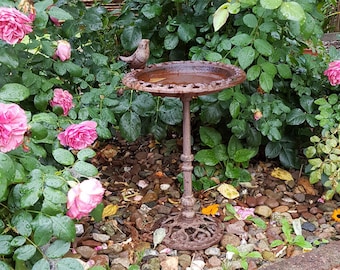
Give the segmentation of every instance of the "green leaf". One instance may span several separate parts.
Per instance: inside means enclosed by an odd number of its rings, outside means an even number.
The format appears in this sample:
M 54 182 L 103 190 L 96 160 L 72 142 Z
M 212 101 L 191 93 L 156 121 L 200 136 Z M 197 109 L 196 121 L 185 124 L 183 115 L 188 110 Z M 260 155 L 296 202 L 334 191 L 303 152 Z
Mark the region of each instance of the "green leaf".
M 230 103 L 229 108 L 230 115 L 233 117 L 231 118 L 237 118 L 240 112 L 241 108 L 240 103 L 238 101 L 234 100 Z
M 13 268 L 9 266 L 9 265 L 2 261 L 0 261 L 0 269 L 3 270 L 12 270 Z M 36 268 L 35 270 L 37 270 Z M 45 270 L 44 268 L 43 270 Z
M 38 177 L 33 176 L 31 181 L 26 183 L 21 186 L 21 196 L 20 201 L 21 207 L 26 208 L 34 205 L 39 199 L 41 197 L 44 183 L 43 182 L 43 176 L 41 175 L 36 176 Z
M 81 161 L 77 161 L 73 166 L 73 169 L 80 175 L 86 177 L 92 177 L 98 175 L 98 170 L 95 166 L 90 163 L 86 162 L 79 160 Z
M 146 18 L 151 19 L 152 19 L 160 15 L 161 15 L 162 11 L 162 6 L 158 4 L 146 4 L 142 7 L 141 11 Z
M 10 243 L 13 238 L 13 236 L 9 235 L 0 235 L 0 254 L 3 255 L 8 255 L 12 253 L 13 248 L 10 244 Z
M 272 247 L 276 247 L 281 245 L 285 243 L 281 240 L 277 240 L 279 239 L 272 241 L 270 245 Z
M 283 2 L 280 8 L 280 11 L 285 18 L 289 20 L 298 21 L 304 21 L 306 18 L 305 13 L 301 5 L 296 2 L 292 1 L 288 2 Z
M 239 149 L 241 150 L 237 150 L 234 156 L 232 156 L 232 159 L 236 162 L 240 162 L 240 163 L 249 161 L 249 160 L 257 154 L 257 151 L 252 149 Z
M 260 80 L 259 80 L 261 88 L 266 92 L 270 92 L 270 91 L 273 87 L 273 80 L 272 76 L 265 72 L 262 72 L 260 76 Z
M 165 123 L 169 125 L 176 125 L 182 122 L 182 104 L 178 99 L 174 98 L 164 98 L 163 100 L 163 104 L 160 106 L 159 111 L 159 116 L 161 120 Z
M 26 261 L 32 258 L 34 255 L 36 251 L 36 247 L 32 245 L 25 245 L 18 248 L 14 251 L 13 258 L 16 260 L 21 260 Z
M 214 128 L 201 126 L 199 130 L 200 138 L 203 143 L 208 146 L 212 148 L 217 145 L 221 143 L 222 137 L 220 133 L 215 129 Z
M 223 57 L 222 56 L 222 55 L 216 52 L 208 52 L 205 56 L 205 58 L 207 61 L 216 62 L 220 61 Z
M 240 65 L 242 69 L 245 69 L 252 64 L 255 58 L 255 51 L 252 47 L 248 46 L 249 47 L 243 47 L 240 51 L 238 55 L 238 60 Z
M 11 102 L 19 102 L 24 100 L 29 97 L 30 93 L 29 89 L 23 85 L 22 84 L 14 83 L 7 83 L 9 84 L 5 84 L 1 89 L 0 87 L 0 100 Z
M 93 62 L 97 65 L 100 66 L 106 66 L 108 62 L 108 57 L 105 55 L 98 53 L 93 53 L 91 54 Z
M 34 242 L 37 246 L 42 246 L 46 244 L 51 240 L 53 233 L 53 227 L 52 222 L 50 218 L 42 214 L 38 214 L 36 218 L 34 220 L 32 225 L 33 225 L 34 232 L 33 236 Z
M 13 238 L 11 242 L 10 241 L 11 246 L 15 247 L 19 247 L 23 245 L 26 241 L 26 238 L 22 236 L 17 236 Z
M 83 270 L 84 268 L 80 263 L 80 262 L 75 259 L 71 258 L 64 258 L 59 260 L 58 259 L 57 265 L 57 269 L 60 270 Z
M 59 163 L 63 165 L 69 166 L 70 165 L 74 164 L 75 160 L 75 158 L 73 154 L 69 151 L 65 149 L 60 148 L 56 148 L 58 149 L 53 150 L 52 154 L 55 160 Z
M 12 69 L 16 69 L 19 65 L 19 61 L 16 50 L 15 51 L 13 47 L 1 47 L 0 50 L 0 63 L 1 63 L 7 66 Z
M 270 142 L 266 145 L 265 149 L 265 153 L 266 157 L 271 158 L 276 158 L 280 154 L 282 147 L 282 145 L 278 142 Z
M 141 132 L 141 121 L 140 117 L 136 113 L 129 111 L 125 113 L 124 113 L 121 118 L 119 124 L 120 131 L 122 136 L 127 140 L 130 141 L 134 141 L 140 136 Z
M 58 238 L 65 241 L 69 242 L 73 242 L 75 238 L 75 234 L 76 232 L 74 222 L 67 216 L 50 216 L 53 226 L 53 234 Z
M 252 37 L 250 35 L 243 33 L 242 33 L 234 36 L 230 39 L 231 43 L 236 46 L 244 47 L 248 45 L 252 42 Z
M 254 65 L 250 67 L 247 71 L 247 79 L 250 81 L 252 81 L 258 78 L 260 74 L 261 70 L 261 67 L 258 65 Z
M 80 150 L 77 154 L 77 158 L 80 160 L 84 161 L 91 158 L 95 157 L 96 153 L 93 149 L 87 148 Z
M 280 75 L 283 79 L 288 79 L 292 78 L 292 73 L 289 65 L 285 64 L 278 64 L 277 67 L 277 69 Z
M 72 20 L 74 19 L 72 15 L 64 10 L 56 6 L 52 5 L 48 12 L 50 16 L 55 18 L 59 20 Z
M 49 174 L 45 176 L 45 185 L 49 187 L 56 188 L 60 188 L 64 183 L 65 185 L 65 179 L 63 177 L 56 175 Z
M 127 26 L 126 28 L 125 26 L 121 35 L 121 41 L 122 45 L 125 50 L 132 51 L 138 47 L 139 42 L 142 38 L 142 33 L 140 29 L 138 27 L 134 26 Z
M 260 3 L 263 8 L 272 10 L 278 8 L 282 4 L 282 0 L 260 0 Z
M 179 38 L 186 43 L 193 39 L 196 35 L 196 27 L 192 24 L 185 23 L 181 23 L 179 26 L 177 31 L 178 35 Z
M 96 222 L 100 222 L 102 219 L 102 215 L 104 207 L 104 205 L 105 204 L 101 203 L 99 204 L 92 210 L 90 214 L 94 219 Z
M 254 42 L 254 46 L 257 51 L 261 54 L 265 56 L 270 56 L 273 52 L 273 46 L 266 40 L 260 39 L 256 39 Z
M 226 22 L 229 16 L 229 12 L 227 8 L 229 5 L 229 3 L 228 3 L 221 5 L 216 11 L 213 16 L 213 24 L 214 30 L 215 32 L 219 30 Z
M 304 236 L 300 235 L 297 235 L 294 239 L 293 244 L 298 246 L 304 249 L 309 249 L 313 248 L 312 244 L 309 242 L 305 240 Z
M 243 18 L 243 20 L 244 24 L 251 28 L 256 28 L 258 25 L 258 21 L 255 15 L 253 14 L 246 14 Z
M 12 218 L 11 220 L 12 224 L 16 229 L 17 233 L 18 233 L 23 236 L 25 236 L 27 237 L 31 235 L 32 231 L 32 227 L 31 222 L 32 224 L 32 218 L 31 214 L 27 212 L 22 210 L 22 211 L 17 212 Z
M 164 48 L 167 50 L 172 50 L 176 48 L 179 42 L 179 39 L 177 33 L 169 33 L 164 39 Z
M 132 103 L 131 106 L 132 110 L 142 117 L 146 117 L 150 116 L 154 114 L 156 110 L 156 103 L 152 95 L 144 92 L 139 95 L 136 98 Z
M 299 125 L 305 122 L 306 118 L 306 114 L 299 108 L 296 108 L 292 110 L 287 114 L 287 116 L 286 120 L 288 125 Z
M 45 187 L 43 193 L 44 197 L 49 199 L 52 203 L 59 204 L 65 204 L 67 201 L 67 197 L 65 193 L 57 189 L 56 189 L 49 187 Z
M 66 254 L 69 251 L 70 247 L 70 242 L 68 242 L 61 240 L 57 239 L 59 240 L 55 240 L 47 249 L 45 253 L 45 255 L 49 258 L 54 259 L 59 258 Z
M 204 164 L 208 166 L 214 166 L 219 163 L 220 160 L 217 158 L 213 149 L 206 149 L 198 151 L 195 155 L 195 160 Z

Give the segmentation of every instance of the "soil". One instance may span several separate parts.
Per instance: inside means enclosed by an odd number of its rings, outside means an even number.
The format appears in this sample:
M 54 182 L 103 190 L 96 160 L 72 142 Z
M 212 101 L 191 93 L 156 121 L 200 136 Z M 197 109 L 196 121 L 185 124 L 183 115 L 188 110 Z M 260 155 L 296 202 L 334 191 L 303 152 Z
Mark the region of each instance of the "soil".
M 108 265 L 110 269 L 128 269 L 133 265 L 138 265 L 142 269 L 217 269 L 242 269 L 240 264 L 241 258 L 235 256 L 228 261 L 226 245 L 230 244 L 237 247 L 250 247 L 249 252 L 258 251 L 263 257 L 259 259 L 246 258 L 249 264 L 248 269 L 274 270 L 287 269 L 294 270 L 315 269 L 340 270 L 339 243 L 340 224 L 332 219 L 331 215 L 340 205 L 337 195 L 332 201 L 323 201 L 322 196 L 324 191 L 321 185 L 311 185 L 307 177 L 299 171 L 290 171 L 294 181 L 285 181 L 271 176 L 271 172 L 280 165 L 274 162 L 258 161 L 248 167 L 252 177 L 252 182 L 241 184 L 238 188 L 240 196 L 234 199 L 227 199 L 214 188 L 193 192 L 197 201 L 195 206 L 198 212 L 204 207 L 218 203 L 219 209 L 215 216 L 223 222 L 224 228 L 222 240 L 211 248 L 192 251 L 174 250 L 161 243 L 154 245 L 154 232 L 160 226 L 160 221 L 170 214 L 181 210 L 180 198 L 183 193 L 181 184 L 177 177 L 181 170 L 181 139 L 175 137 L 161 144 L 150 137 L 144 137 L 130 144 L 118 136 L 113 141 L 97 144 L 94 148 L 97 152 L 97 156 L 91 162 L 99 168 L 101 181 L 106 190 L 104 204 L 107 211 L 101 222 L 95 222 L 89 218 L 80 220 L 78 226 L 83 228 L 78 234 L 77 240 L 73 244 L 73 256 L 83 261 L 87 267 L 94 265 Z M 313 244 L 312 250 L 305 250 L 296 245 L 288 245 L 279 220 L 283 217 L 290 221 L 299 219 L 302 229 L 303 238 Z M 254 212 L 267 224 L 266 229 L 261 229 L 252 222 L 235 218 L 223 221 L 228 214 L 225 207 L 226 203 L 247 208 L 258 209 L 262 206 L 270 213 Z M 274 248 L 270 244 L 275 240 L 281 240 L 285 243 Z M 295 237 L 293 229 L 291 233 Z

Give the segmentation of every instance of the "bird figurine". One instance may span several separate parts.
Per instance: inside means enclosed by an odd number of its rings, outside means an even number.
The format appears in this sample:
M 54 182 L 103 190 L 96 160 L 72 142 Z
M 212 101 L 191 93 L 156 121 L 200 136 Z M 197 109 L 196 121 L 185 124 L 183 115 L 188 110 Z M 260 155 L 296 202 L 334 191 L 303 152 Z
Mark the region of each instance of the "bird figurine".
M 139 43 L 137 48 L 135 52 L 130 56 L 124 57 L 126 56 L 120 56 L 119 59 L 129 64 L 130 68 L 133 69 L 143 69 L 145 66 L 149 58 L 150 54 L 149 44 L 149 40 L 147 39 L 142 39 Z

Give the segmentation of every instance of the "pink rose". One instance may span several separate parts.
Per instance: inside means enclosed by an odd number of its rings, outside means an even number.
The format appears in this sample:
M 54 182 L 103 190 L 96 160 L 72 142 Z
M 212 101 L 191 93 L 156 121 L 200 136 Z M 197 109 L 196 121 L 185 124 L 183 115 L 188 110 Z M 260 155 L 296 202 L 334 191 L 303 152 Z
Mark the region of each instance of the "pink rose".
M 16 148 L 22 144 L 24 139 L 24 135 L 27 129 L 27 119 L 24 110 L 20 108 L 17 104 L 6 104 L 0 103 L 0 152 L 8 152 Z
M 97 124 L 95 121 L 85 121 L 79 124 L 73 124 L 67 127 L 64 132 L 61 132 L 58 136 L 58 138 L 63 146 L 68 146 L 74 149 L 79 150 L 87 147 L 93 143 L 97 138 L 96 128 Z
M 71 218 L 81 219 L 80 218 L 88 215 L 102 200 L 105 189 L 101 185 L 100 181 L 94 178 L 92 178 L 83 181 L 71 189 L 70 189 L 68 193 L 67 208 L 68 210 L 66 214 Z
M 62 108 L 63 110 L 63 115 L 66 116 L 70 110 L 74 105 L 72 101 L 73 101 L 73 96 L 66 90 L 64 90 L 60 88 L 56 88 L 55 90 L 54 88 L 54 96 L 52 100 L 50 101 L 50 105 L 53 107 L 58 106 Z
M 16 9 L 12 8 L 0 7 L 0 39 L 1 39 L 10 44 L 15 44 L 20 42 L 24 38 L 26 34 L 32 32 L 32 22 L 30 18 Z
M 71 46 L 69 42 L 65 40 L 59 40 L 57 44 L 57 48 L 55 54 L 61 61 L 66 61 L 66 60 L 70 59 L 71 55 Z
M 327 76 L 329 81 L 331 85 L 335 86 L 340 84 L 340 60 L 336 60 L 336 61 L 331 62 L 328 67 L 324 72 L 324 76 L 325 74 Z

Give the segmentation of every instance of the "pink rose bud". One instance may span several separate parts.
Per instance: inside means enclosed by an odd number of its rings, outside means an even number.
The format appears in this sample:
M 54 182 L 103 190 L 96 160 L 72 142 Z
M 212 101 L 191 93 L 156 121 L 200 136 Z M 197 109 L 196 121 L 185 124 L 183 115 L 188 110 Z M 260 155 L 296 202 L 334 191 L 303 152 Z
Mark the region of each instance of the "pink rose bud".
M 60 88 L 56 88 L 55 90 L 54 88 L 54 96 L 52 100 L 50 101 L 50 105 L 53 107 L 58 106 L 62 108 L 63 110 L 63 114 L 64 116 L 68 115 L 69 112 L 72 107 L 74 107 L 73 100 L 73 96 L 66 90 L 64 90 Z
M 66 61 L 66 60 L 70 59 L 71 55 L 71 46 L 69 42 L 65 40 L 59 40 L 57 44 L 57 48 L 55 54 L 61 61 Z
M 0 39 L 10 44 L 16 44 L 21 42 L 25 35 L 33 31 L 32 26 L 32 21 L 29 17 L 22 13 L 18 9 L 13 8 L 0 7 Z
M 82 181 L 82 182 L 69 190 L 68 193 L 67 208 L 68 210 L 66 214 L 71 218 L 74 219 L 74 218 L 79 219 L 84 216 L 88 216 L 89 214 L 102 200 L 105 190 L 102 186 L 101 182 L 94 178 L 90 178 L 90 179 Z
M 69 126 L 62 132 L 58 135 L 58 138 L 60 142 L 63 146 L 67 146 L 77 150 L 80 150 L 85 148 L 91 145 L 97 138 L 96 128 L 97 124 L 95 121 L 85 121 L 79 124 L 73 124 Z
M 328 68 L 324 71 L 324 75 L 326 75 L 327 76 L 329 81 L 332 86 L 335 86 L 340 84 L 340 60 L 337 60 L 330 63 Z
M 257 121 L 261 119 L 262 117 L 263 116 L 261 111 L 257 110 L 255 111 L 253 117 L 254 115 L 254 120 Z
M 27 120 L 25 112 L 19 105 L 15 104 L 6 104 L 0 103 L 0 152 L 8 152 L 17 148 L 22 144 L 24 139 L 24 135 L 27 130 Z

